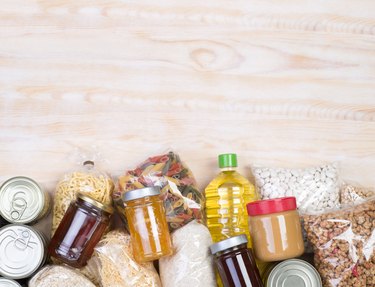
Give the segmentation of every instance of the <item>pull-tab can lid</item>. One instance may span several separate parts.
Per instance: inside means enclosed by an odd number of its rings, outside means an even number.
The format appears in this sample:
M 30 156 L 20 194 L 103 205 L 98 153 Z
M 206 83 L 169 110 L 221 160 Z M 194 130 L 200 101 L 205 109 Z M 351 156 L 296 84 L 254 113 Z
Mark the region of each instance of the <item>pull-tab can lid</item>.
M 46 195 L 38 184 L 33 180 L 27 177 L 18 176 L 11 178 L 5 182 L 3 184 L 0 188 L 0 215 L 9 222 L 14 223 L 20 223 L 25 224 L 30 223 L 38 219 L 42 212 L 43 212 L 46 199 Z
M 42 235 L 36 230 L 29 226 L 17 224 L 10 224 L 0 229 L 0 275 L 12 279 L 21 279 L 30 277 L 45 261 L 47 253 L 46 252 L 46 242 Z
M 16 281 L 4 278 L 0 278 L 0 287 L 21 287 L 21 285 L 17 282 Z
M 298 259 L 290 259 L 277 264 L 272 270 L 266 280 L 266 287 L 290 286 L 297 287 L 322 287 L 322 284 L 320 276 L 316 269 L 310 264 L 308 262 Z

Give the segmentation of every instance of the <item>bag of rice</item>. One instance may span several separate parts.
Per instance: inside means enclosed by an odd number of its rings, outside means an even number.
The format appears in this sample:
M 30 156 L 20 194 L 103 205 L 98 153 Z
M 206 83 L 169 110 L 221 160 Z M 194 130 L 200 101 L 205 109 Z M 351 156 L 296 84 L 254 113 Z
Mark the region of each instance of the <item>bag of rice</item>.
M 193 221 L 172 233 L 172 239 L 175 249 L 175 254 L 171 256 L 161 258 L 159 261 L 160 276 L 162 281 L 163 287 L 188 287 L 192 286 L 197 287 L 207 287 L 216 286 L 215 274 L 212 257 L 209 251 L 209 247 L 212 243 L 212 239 L 207 227 L 194 221 Z

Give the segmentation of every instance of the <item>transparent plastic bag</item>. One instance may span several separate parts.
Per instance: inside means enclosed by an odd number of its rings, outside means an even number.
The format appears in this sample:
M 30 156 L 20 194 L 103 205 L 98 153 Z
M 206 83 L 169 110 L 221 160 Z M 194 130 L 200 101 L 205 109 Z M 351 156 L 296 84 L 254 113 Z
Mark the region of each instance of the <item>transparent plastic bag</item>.
M 95 285 L 89 281 L 86 277 L 82 275 L 75 270 L 69 267 L 63 266 L 54 265 L 50 265 L 43 268 L 36 274 L 33 277 L 29 282 L 28 287 L 59 287 L 63 286 L 86 287 L 95 287 Z
M 95 274 L 97 277 L 95 281 L 97 281 L 101 287 L 162 287 L 159 276 L 151 262 L 140 264 L 135 261 L 133 255 L 131 244 L 130 236 L 123 231 L 116 230 L 108 233 L 99 243 L 96 247 L 93 257 L 89 260 L 87 268 L 90 274 Z
M 304 226 L 307 232 L 307 235 L 314 248 L 314 263 L 322 278 L 324 287 L 365 286 L 375 286 L 375 219 L 375 198 L 373 197 L 367 201 L 358 205 L 348 206 L 339 210 L 335 210 L 317 215 L 304 215 Z
M 127 171 L 125 175 L 119 177 L 118 188 L 118 192 L 114 192 L 114 200 L 121 213 L 124 214 L 123 210 L 123 205 L 121 199 L 121 192 L 124 192 L 149 186 L 158 186 L 161 190 L 161 197 L 163 200 L 169 227 L 171 231 L 180 228 L 194 219 L 199 220 L 203 219 L 202 210 L 204 206 L 204 196 L 198 189 L 194 176 L 188 167 L 183 163 L 178 155 L 172 151 L 166 154 L 151 157 L 142 163 L 134 170 Z
M 110 176 L 106 173 L 99 170 L 94 166 L 94 162 L 86 159 L 77 171 L 66 174 L 63 178 L 57 185 L 54 200 L 52 227 L 52 235 L 54 234 L 64 215 L 71 202 L 75 200 L 77 193 L 82 193 L 104 204 L 108 205 L 112 205 L 112 195 L 114 188 L 114 183 Z
M 212 258 L 209 251 L 209 246 L 213 243 L 207 227 L 192 220 L 190 223 L 175 231 L 172 235 L 172 239 L 175 249 L 175 254 L 171 256 L 161 258 L 159 261 L 160 276 L 162 281 L 163 287 L 173 287 L 177 286 L 182 287 L 188 287 L 192 286 L 199 287 L 207 287 L 216 286 L 215 273 Z
M 299 211 L 303 213 L 320 212 L 330 209 L 335 208 L 339 206 L 339 171 L 337 163 L 333 163 L 320 166 L 296 169 L 260 167 L 253 167 L 253 172 L 258 191 L 262 199 L 266 199 L 290 196 L 295 196 L 297 200 L 297 204 Z
M 364 201 L 368 198 L 375 196 L 375 188 L 371 188 L 365 187 L 355 183 L 351 183 L 345 182 L 340 186 L 340 203 L 345 205 L 348 204 L 356 204 L 360 203 Z

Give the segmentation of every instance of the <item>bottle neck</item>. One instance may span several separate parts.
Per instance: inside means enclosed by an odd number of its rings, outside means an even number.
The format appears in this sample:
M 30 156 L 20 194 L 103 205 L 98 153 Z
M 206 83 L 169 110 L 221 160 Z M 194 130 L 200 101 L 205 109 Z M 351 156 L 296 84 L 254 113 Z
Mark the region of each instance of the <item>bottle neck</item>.
M 231 172 L 236 171 L 236 167 L 225 167 L 220 169 L 222 170 L 220 171 L 225 172 Z

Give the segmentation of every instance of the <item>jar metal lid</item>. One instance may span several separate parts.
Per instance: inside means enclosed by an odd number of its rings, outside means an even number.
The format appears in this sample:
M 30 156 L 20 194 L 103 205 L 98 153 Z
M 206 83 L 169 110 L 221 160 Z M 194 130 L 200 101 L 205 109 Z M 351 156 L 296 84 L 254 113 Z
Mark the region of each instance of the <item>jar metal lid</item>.
M 142 198 L 150 196 L 160 195 L 160 188 L 156 186 L 152 187 L 149 187 L 133 190 L 125 192 L 122 193 L 122 200 L 125 202 Z
M 16 281 L 4 278 L 0 278 L 0 287 L 21 287 L 21 285 L 17 282 Z
M 85 194 L 81 193 L 78 193 L 77 196 L 77 198 L 89 203 L 89 204 L 93 205 L 98 208 L 104 211 L 109 213 L 113 213 L 113 211 L 114 211 L 112 206 L 104 204 L 100 202 L 93 199 Z
M 19 176 L 8 179 L 0 188 L 0 215 L 9 222 L 14 223 L 20 223 L 25 224 L 30 223 L 38 219 L 44 208 L 46 196 L 41 187 L 33 180 L 27 177 Z
M 242 244 L 247 244 L 248 242 L 246 235 L 242 234 L 241 235 L 235 236 L 221 241 L 214 244 L 210 246 L 211 253 L 214 254 L 215 254 L 222 251 L 238 246 Z
M 249 216 L 253 216 L 270 214 L 275 213 L 292 210 L 294 210 L 297 208 L 296 199 L 295 197 L 281 197 L 283 198 L 279 198 L 264 200 L 260 200 L 248 203 L 246 206 L 247 206 L 247 211 Z
M 297 287 L 322 287 L 322 284 L 320 276 L 316 269 L 310 264 L 308 262 L 298 259 L 289 259 L 291 260 L 286 260 L 276 265 L 269 274 L 269 275 L 266 281 L 266 287 L 290 286 Z
M 0 229 L 0 275 L 12 279 L 21 279 L 29 277 L 46 261 L 46 244 L 45 240 L 41 234 L 30 226 L 15 224 L 11 224 Z

